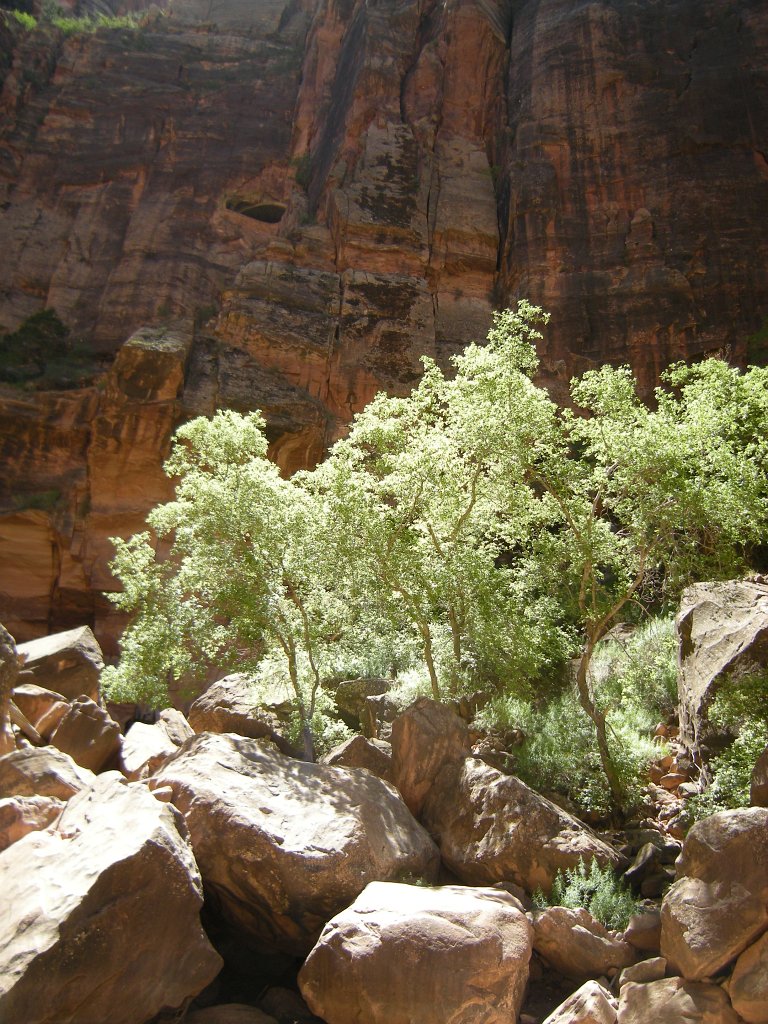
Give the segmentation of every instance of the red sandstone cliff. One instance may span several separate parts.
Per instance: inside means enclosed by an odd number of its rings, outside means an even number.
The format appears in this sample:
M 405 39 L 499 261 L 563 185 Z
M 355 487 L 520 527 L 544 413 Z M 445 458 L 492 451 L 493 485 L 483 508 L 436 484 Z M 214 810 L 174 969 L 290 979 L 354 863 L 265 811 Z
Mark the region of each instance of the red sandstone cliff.
M 424 352 L 444 363 L 459 346 L 484 334 L 492 307 L 526 295 L 554 314 L 542 352 L 546 379 L 561 390 L 572 372 L 600 360 L 632 361 L 647 384 L 669 359 L 725 348 L 737 360 L 768 314 L 768 9 L 756 0 L 455 0 L 446 4 L 348 0 L 175 0 L 171 15 L 154 14 L 136 31 L 106 30 L 65 39 L 57 31 L 2 29 L 4 82 L 0 105 L 0 328 L 9 329 L 48 306 L 110 367 L 86 387 L 66 391 L 0 386 L 0 617 L 20 638 L 89 620 L 107 641 L 118 625 L 98 591 L 110 588 L 108 536 L 139 530 L 147 509 L 170 492 L 160 468 L 175 424 L 224 404 L 266 411 L 275 457 L 286 470 L 314 461 L 377 389 L 406 390 L 416 379 Z

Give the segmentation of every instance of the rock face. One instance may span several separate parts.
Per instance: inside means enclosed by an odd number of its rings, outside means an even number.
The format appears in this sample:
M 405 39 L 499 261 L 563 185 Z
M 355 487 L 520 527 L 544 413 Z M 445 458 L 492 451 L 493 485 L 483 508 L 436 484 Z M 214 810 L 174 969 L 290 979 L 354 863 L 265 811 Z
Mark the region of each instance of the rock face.
M 351 903 L 369 881 L 416 877 L 434 880 L 439 856 L 427 833 L 416 823 L 395 791 L 368 772 L 304 763 L 282 756 L 272 745 L 232 735 L 202 734 L 189 741 L 156 773 L 152 786 L 172 788 L 174 805 L 184 813 L 206 888 L 229 923 L 260 946 L 299 955 L 308 953 L 328 919 Z
M 330 751 L 321 759 L 322 763 L 333 766 L 365 768 L 380 778 L 391 782 L 391 764 L 392 760 L 389 744 L 382 741 L 368 739 L 361 735 L 354 735 Z
M 203 899 L 200 878 L 188 842 L 179 832 L 180 817 L 142 788 L 124 785 L 105 777 L 70 802 L 54 830 L 29 834 L 0 855 L 5 907 L 0 924 L 0 1018 L 36 1024 L 84 1024 L 97 1020 L 128 1024 L 149 1019 L 162 1010 L 182 1006 L 214 978 L 222 964 L 203 932 L 198 918 Z
M 35 684 L 51 690 L 69 700 L 84 695 L 98 702 L 100 675 L 104 667 L 102 651 L 90 628 L 86 626 L 44 637 L 18 646 L 18 652 L 25 660 L 24 669 L 30 673 Z
M 17 841 L 30 832 L 47 828 L 58 816 L 65 806 L 63 801 L 51 797 L 29 796 L 18 796 L 0 799 L 0 852 Z
M 627 967 L 635 962 L 636 954 L 632 946 L 613 935 L 584 909 L 577 910 L 556 906 L 534 914 L 534 947 L 560 974 L 580 980 L 605 976 L 611 970 Z
M 96 780 L 92 772 L 77 765 L 69 755 L 49 746 L 39 749 L 20 749 L 0 758 L 0 797 L 15 796 L 44 796 L 66 801 Z
M 531 927 L 513 897 L 496 890 L 448 886 L 434 889 L 374 882 L 344 911 L 329 921 L 299 974 L 300 989 L 310 1008 L 328 1024 L 353 1024 L 364 1019 L 369 1024 L 403 1024 L 417 1019 L 421 1024 L 504 1024 L 517 1019 L 527 982 L 531 945 Z
M 391 736 L 393 781 L 412 813 L 418 817 L 421 813 L 425 801 L 439 773 L 446 765 L 462 763 L 470 753 L 471 747 L 467 725 L 451 709 L 428 698 L 420 698 L 393 722 Z
M 766 1024 L 768 1020 L 768 934 L 765 934 L 739 957 L 736 963 L 729 987 L 729 993 L 732 1004 L 737 1013 L 749 1024 Z
M 617 1000 L 601 985 L 595 981 L 587 981 L 545 1020 L 543 1024 L 616 1024 L 617 1016 Z
M 98 773 L 116 759 L 121 746 L 121 737 L 119 727 L 102 707 L 87 697 L 81 697 L 72 701 L 51 736 L 51 745 L 70 755 L 77 764 L 94 772 Z
M 721 684 L 727 685 L 727 675 L 761 670 L 768 666 L 768 585 L 746 581 L 729 581 L 722 583 L 700 583 L 688 588 L 683 595 L 676 622 L 679 639 L 679 691 L 682 734 L 689 743 L 695 743 L 701 730 L 708 706 Z
M 88 619 L 109 647 L 121 623 L 97 592 L 116 586 L 105 569 L 111 535 L 135 532 L 149 506 L 169 495 L 159 467 L 177 421 L 221 405 L 265 409 L 276 459 L 286 471 L 312 462 L 377 389 L 407 390 L 419 374 L 422 353 L 442 361 L 487 329 L 491 309 L 525 295 L 554 314 L 541 352 L 545 379 L 562 391 L 572 373 L 606 359 L 634 364 L 646 385 L 669 359 L 719 350 L 743 361 L 749 337 L 759 357 L 768 307 L 768 242 L 761 224 L 768 197 L 767 11 L 750 0 L 675 0 L 674 6 L 561 0 L 457 0 L 452 4 L 313 0 L 175 0 L 167 17 L 154 10 L 140 28 L 63 36 L 56 31 L 4 27 L 0 108 L 0 246 L 0 330 L 11 329 L 44 306 L 55 308 L 94 365 L 80 376 L 58 366 L 0 391 L 0 435 L 3 441 L 0 617 L 21 640 Z
M 666 1024 L 739 1024 L 739 1018 L 733 1010 L 723 989 L 716 985 L 689 981 L 679 978 L 670 978 L 646 984 L 629 983 L 622 988 L 620 993 L 618 1019 L 619 1024 L 648 1024 L 652 1021 L 662 1021 Z
M 678 864 L 678 879 L 666 894 L 662 906 L 661 953 L 675 969 L 690 980 L 699 980 L 715 974 L 743 951 L 768 928 L 768 810 L 763 808 L 719 812 L 693 826 L 686 840 Z
M 576 819 L 536 793 L 515 777 L 508 776 L 471 757 L 463 763 L 445 767 L 437 778 L 424 806 L 423 821 L 438 843 L 444 863 L 463 882 L 470 884 L 494 883 L 502 880 L 515 882 L 530 892 L 539 887 L 549 892 L 558 870 L 575 866 L 581 857 L 588 862 L 594 857 L 603 866 L 618 863 L 615 852 Z
M 284 754 L 296 753 L 291 744 L 282 736 L 283 726 L 277 716 L 260 703 L 247 676 L 240 674 L 232 674 L 214 683 L 192 703 L 188 717 L 189 724 L 195 733 L 209 732 L 224 733 L 233 733 L 254 739 L 266 738 L 272 740 Z

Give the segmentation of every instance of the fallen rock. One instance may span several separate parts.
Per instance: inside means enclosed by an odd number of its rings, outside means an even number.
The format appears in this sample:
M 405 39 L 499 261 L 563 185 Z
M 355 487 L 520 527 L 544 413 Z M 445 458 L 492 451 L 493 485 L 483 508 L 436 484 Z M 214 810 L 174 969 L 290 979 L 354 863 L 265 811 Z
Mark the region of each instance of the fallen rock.
M 534 913 L 534 948 L 560 974 L 579 980 L 605 976 L 613 969 L 624 968 L 635 962 L 637 956 L 633 947 L 613 934 L 584 909 L 572 909 L 560 906 L 556 906 Z
M 119 725 L 111 719 L 107 711 L 87 696 L 81 696 L 72 701 L 50 738 L 51 745 L 70 755 L 77 764 L 96 773 L 110 765 L 118 755 L 121 747 L 121 735 Z
M 530 892 L 539 887 L 549 893 L 557 872 L 577 865 L 581 857 L 588 863 L 594 857 L 601 866 L 616 866 L 618 858 L 614 851 L 578 820 L 535 792 L 514 776 L 508 776 L 471 757 L 461 764 L 449 765 L 441 771 L 424 805 L 423 821 L 438 843 L 444 863 L 463 882 L 474 884 L 494 883 L 503 880 L 513 881 Z
M 391 736 L 392 724 L 401 712 L 397 703 L 386 693 L 366 697 L 360 717 L 362 731 L 365 736 L 388 741 Z
M 282 735 L 283 726 L 277 716 L 259 703 L 248 675 L 237 672 L 214 683 L 194 701 L 189 710 L 188 723 L 196 735 L 205 732 L 218 733 L 232 733 L 254 739 L 270 738 L 283 753 L 292 755 L 297 753 L 293 745 Z
M 586 982 L 552 1013 L 546 1019 L 542 1024 L 616 1024 L 618 1002 L 608 991 L 594 979 Z
M 334 697 L 337 708 L 348 724 L 354 727 L 363 726 L 366 720 L 366 699 L 370 697 L 379 696 L 387 693 L 392 688 L 392 680 L 381 677 L 363 677 L 339 682 Z
M 467 724 L 451 708 L 423 696 L 393 721 L 391 734 L 392 756 L 392 779 L 413 815 L 419 818 L 426 798 L 442 768 L 448 765 L 462 762 L 470 755 L 471 746 Z
M 63 695 L 69 701 L 83 694 L 98 702 L 100 676 L 104 666 L 102 651 L 90 628 L 86 626 L 55 634 L 19 645 L 18 652 L 25 657 L 24 669 L 32 674 L 32 682 Z
M 184 823 L 172 808 L 153 799 L 144 787 L 123 784 L 104 776 L 71 800 L 53 830 L 31 833 L 0 854 L 4 905 L 0 926 L 0 1019 L 28 1024 L 60 1024 L 64 1021 L 130 1024 L 151 1019 L 161 1010 L 181 1007 L 218 974 L 221 962 L 201 929 L 202 884 L 188 842 L 178 830 Z
M 299 974 L 299 987 L 311 1010 L 329 1024 L 390 1024 L 408 1021 L 431 1024 L 506 1024 L 517 1019 L 527 982 L 531 945 L 531 926 L 510 897 L 500 891 L 453 886 L 429 888 L 374 882 L 352 904 L 327 924 Z
M 734 1009 L 747 1024 L 768 1024 L 768 933 L 764 935 L 742 953 L 736 962 L 729 986 L 729 995 Z
M 17 796 L 0 799 L 0 853 L 4 850 L 30 832 L 46 828 L 58 817 L 65 805 L 64 801 L 50 797 L 30 796 Z
M 681 733 L 688 744 L 697 744 L 706 718 L 707 709 L 718 689 L 732 672 L 750 672 L 768 666 L 768 586 L 757 582 L 734 580 L 723 582 L 707 582 L 695 584 L 684 591 L 676 621 L 679 638 L 679 688 Z
M 680 978 L 671 978 L 645 984 L 627 983 L 621 990 L 619 999 L 618 1024 L 651 1024 L 657 1022 L 665 1024 L 739 1024 L 738 1018 L 731 1006 L 725 992 L 717 985 L 684 980 Z
M 281 754 L 272 745 L 238 736 L 206 733 L 192 738 L 164 765 L 149 784 L 173 788 L 175 805 L 184 813 L 207 892 L 219 903 L 222 916 L 259 945 L 296 955 L 307 954 L 327 921 L 352 902 L 369 881 L 396 879 L 411 876 L 433 880 L 439 863 L 438 851 L 423 828 L 417 824 L 394 789 L 369 773 L 296 761 Z
M 187 1014 L 184 1018 L 184 1024 L 278 1024 L 273 1017 L 250 1005 L 233 1003 L 231 1004 L 222 1004 L 197 1010 Z
M 661 952 L 678 971 L 688 978 L 695 980 L 714 974 L 747 948 L 768 926 L 768 808 L 744 808 L 715 814 L 695 824 L 687 836 L 677 866 L 679 878 L 666 894 L 662 906 Z
M 321 758 L 321 763 L 332 766 L 362 768 L 369 770 L 378 777 L 391 782 L 391 769 L 392 759 L 390 745 L 381 740 L 369 739 L 359 734 L 351 737 L 332 749 L 328 754 Z
M 18 750 L 0 758 L 0 797 L 23 796 L 45 796 L 66 801 L 96 780 L 92 772 L 77 765 L 69 755 L 52 747 L 44 748 Z
M 675 972 L 690 980 L 699 980 L 712 976 L 724 967 L 758 937 L 768 926 L 768 910 L 765 899 L 756 895 L 737 882 L 731 881 L 708 883 L 696 878 L 683 878 L 674 883 L 663 900 L 661 950 Z
M 624 939 L 636 949 L 642 952 L 657 954 L 660 950 L 661 932 L 661 916 L 659 910 L 647 910 L 632 916 L 624 933 Z
M 122 740 L 119 759 L 120 769 L 127 778 L 133 780 L 146 777 L 159 768 L 166 758 L 177 751 L 178 747 L 169 738 L 167 732 L 158 726 L 135 722 Z
M 657 957 L 644 960 L 623 969 L 620 973 L 618 980 L 619 989 L 625 984 L 630 982 L 637 983 L 646 983 L 663 979 L 666 973 L 667 963 L 664 957 Z
M 194 735 L 194 731 L 184 715 L 179 710 L 171 708 L 161 710 L 157 719 L 156 725 L 165 732 L 169 739 L 175 746 L 179 747 L 189 738 Z
M 26 683 L 15 687 L 12 692 L 13 699 L 20 711 L 24 714 L 31 724 L 37 728 L 37 724 L 52 707 L 62 704 L 66 707 L 67 702 L 65 697 L 61 694 L 32 683 Z

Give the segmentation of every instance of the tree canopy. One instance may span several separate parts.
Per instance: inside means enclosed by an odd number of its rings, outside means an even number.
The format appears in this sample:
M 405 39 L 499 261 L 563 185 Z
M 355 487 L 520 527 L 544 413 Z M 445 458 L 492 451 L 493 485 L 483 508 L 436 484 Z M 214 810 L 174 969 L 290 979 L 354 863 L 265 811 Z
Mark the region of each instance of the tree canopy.
M 166 469 L 178 482 L 175 500 L 151 512 L 148 532 L 118 544 L 114 568 L 125 588 L 116 603 L 134 614 L 111 685 L 115 691 L 158 704 L 168 700 L 168 688 L 237 666 L 255 669 L 266 656 L 282 655 L 299 710 L 308 757 L 312 755 L 312 721 L 320 686 L 363 644 L 392 649 L 394 638 L 406 638 L 423 661 L 435 698 L 480 684 L 522 694 L 565 658 L 579 654 L 576 687 L 580 706 L 594 726 L 601 760 L 615 798 L 621 800 L 605 715 L 590 682 L 589 666 L 597 643 L 616 622 L 676 597 L 687 581 L 737 575 L 747 565 L 750 546 L 764 540 L 768 523 L 768 370 L 755 368 L 742 372 L 718 359 L 669 368 L 650 402 L 642 401 L 629 368 L 601 367 L 572 382 L 572 408 L 559 408 L 535 381 L 542 311 L 522 301 L 516 310 L 497 313 L 486 343 L 469 345 L 446 375 L 428 358 L 419 384 L 408 397 L 376 396 L 318 468 L 283 480 L 269 461 L 262 417 L 224 412 L 182 426 Z

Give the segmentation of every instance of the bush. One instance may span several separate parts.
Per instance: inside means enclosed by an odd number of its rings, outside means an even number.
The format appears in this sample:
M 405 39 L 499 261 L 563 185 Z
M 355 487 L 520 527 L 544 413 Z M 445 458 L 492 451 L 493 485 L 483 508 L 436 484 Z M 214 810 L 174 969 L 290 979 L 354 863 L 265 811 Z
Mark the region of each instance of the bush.
M 706 791 L 690 802 L 691 811 L 697 820 L 722 810 L 749 806 L 751 776 L 756 762 L 768 743 L 768 672 L 729 680 L 723 684 L 709 710 L 709 718 L 711 722 L 737 735 L 729 747 L 721 754 L 713 759 L 709 767 L 711 782 Z
M 555 905 L 575 909 L 585 909 L 597 920 L 609 929 L 621 931 L 627 927 L 630 917 L 638 911 L 638 905 L 628 888 L 619 880 L 610 868 L 601 868 L 596 860 L 592 859 L 589 869 L 581 857 L 577 866 L 557 873 L 549 898 L 539 889 L 533 894 L 534 904 L 541 910 Z

